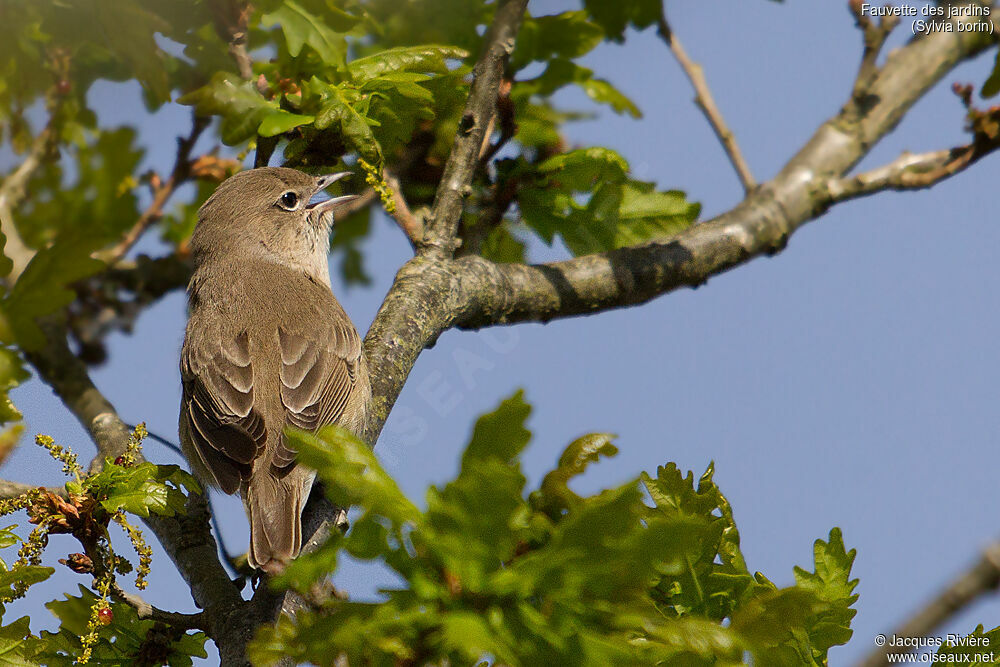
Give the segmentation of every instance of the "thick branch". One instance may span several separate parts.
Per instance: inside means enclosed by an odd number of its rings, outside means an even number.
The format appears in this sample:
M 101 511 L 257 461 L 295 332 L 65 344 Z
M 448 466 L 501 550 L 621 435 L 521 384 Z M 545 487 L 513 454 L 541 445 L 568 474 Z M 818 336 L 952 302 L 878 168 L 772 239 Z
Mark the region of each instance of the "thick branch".
M 486 133 L 496 111 L 497 98 L 506 61 L 512 50 L 528 0 L 502 0 L 497 7 L 493 22 L 486 34 L 483 50 L 474 70 L 474 78 L 467 103 L 435 199 L 422 244 L 428 254 L 440 258 L 451 256 L 456 246 L 456 236 L 466 195 L 469 190 Z
M 948 620 L 967 607 L 982 595 L 996 590 L 1000 585 L 1000 543 L 994 543 L 985 549 L 979 561 L 957 578 L 923 608 L 894 631 L 894 635 L 909 638 L 926 637 Z M 899 653 L 899 647 L 892 647 L 885 645 L 874 650 L 860 663 L 858 667 L 878 667 L 889 664 L 887 656 L 890 651 Z
M 908 109 L 954 66 L 990 46 L 990 35 L 959 31 L 927 34 L 903 47 L 878 71 L 868 86 L 875 102 L 859 116 L 845 111 L 825 122 L 773 180 L 757 188 L 736 208 L 708 222 L 691 227 L 667 241 L 536 266 L 494 264 L 476 256 L 445 262 L 430 254 L 418 256 L 401 269 L 367 336 L 364 345 L 373 383 L 373 407 L 365 438 L 374 442 L 420 351 L 451 326 L 470 328 L 525 321 L 542 321 L 617 308 L 644 302 L 681 287 L 702 285 L 708 278 L 762 255 L 779 252 L 797 228 L 822 214 L 833 202 L 825 187 L 829 180 L 842 177 L 884 136 L 894 128 Z
M 666 19 L 665 12 L 662 8 L 658 21 L 658 33 L 669 47 L 695 90 L 695 101 L 708 121 L 723 147 L 747 194 L 756 186 L 756 182 L 734 136 L 716 105 L 700 66 L 689 58 L 682 44 L 675 36 Z
M 66 343 L 66 332 L 61 323 L 53 318 L 40 323 L 47 340 L 42 349 L 26 351 L 26 357 L 34 365 L 40 376 L 62 400 L 71 412 L 90 433 L 98 449 L 98 454 L 92 467 L 98 467 L 104 458 L 114 458 L 124 452 L 129 438 L 129 430 L 119 417 L 111 404 L 94 385 L 89 376 L 85 365 L 76 358 Z
M 524 321 L 544 321 L 641 303 L 680 287 L 701 285 L 709 278 L 761 255 L 779 252 L 797 228 L 822 214 L 836 200 L 826 191 L 826 184 L 848 172 L 879 140 L 894 128 L 906 111 L 932 86 L 960 61 L 989 46 L 989 36 L 966 32 L 930 34 L 907 45 L 878 72 L 869 87 L 875 101 L 862 116 L 855 118 L 846 110 L 823 124 L 774 179 L 759 188 L 733 210 L 703 224 L 696 225 L 665 241 L 536 266 L 495 265 L 468 257 L 466 282 L 474 300 L 460 325 L 473 327 Z
M 193 268 L 190 256 L 181 256 L 177 252 L 157 258 L 150 258 L 141 254 L 135 261 L 121 262 L 101 275 L 102 279 L 109 283 L 133 293 L 144 302 L 154 301 L 172 290 L 185 288 L 190 278 Z

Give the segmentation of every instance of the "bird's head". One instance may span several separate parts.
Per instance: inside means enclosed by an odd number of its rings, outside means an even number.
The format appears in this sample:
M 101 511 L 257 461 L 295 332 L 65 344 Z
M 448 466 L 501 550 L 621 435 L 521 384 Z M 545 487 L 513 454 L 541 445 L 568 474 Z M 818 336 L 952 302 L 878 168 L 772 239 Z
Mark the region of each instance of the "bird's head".
M 331 184 L 350 174 L 345 172 L 315 177 L 300 171 L 288 168 L 265 167 L 240 172 L 223 182 L 199 210 L 199 219 L 191 240 L 191 248 L 197 262 L 205 257 L 231 252 L 236 249 L 256 254 L 262 253 L 279 262 L 297 265 L 307 262 L 311 265 L 322 263 L 324 273 L 329 245 L 329 233 L 333 223 L 335 210 L 355 199 L 355 195 L 335 197 L 310 204 L 312 198 Z

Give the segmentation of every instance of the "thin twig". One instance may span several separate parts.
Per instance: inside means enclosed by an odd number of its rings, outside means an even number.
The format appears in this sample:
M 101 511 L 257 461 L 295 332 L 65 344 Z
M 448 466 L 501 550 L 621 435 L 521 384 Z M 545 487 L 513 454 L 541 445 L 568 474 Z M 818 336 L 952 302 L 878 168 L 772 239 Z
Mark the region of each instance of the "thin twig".
M 0 498 L 5 499 L 15 498 L 16 497 L 32 491 L 40 490 L 46 493 L 51 493 L 65 499 L 68 497 L 65 488 L 46 487 L 3 479 L 0 479 Z
M 892 14 L 881 17 L 877 24 L 868 16 L 864 14 L 863 9 L 864 4 L 859 0 L 851 0 L 848 4 L 849 10 L 855 18 L 858 28 L 862 31 L 864 46 L 861 63 L 855 81 L 852 96 L 852 100 L 855 105 L 863 105 L 870 87 L 878 72 L 877 59 L 890 33 L 900 22 L 900 16 Z
M 249 79 L 253 76 L 252 65 L 252 61 L 249 56 L 246 46 L 247 40 L 245 31 L 233 33 L 233 37 L 229 44 L 229 51 L 236 62 L 240 76 L 245 79 Z
M 474 69 L 474 78 L 464 112 L 436 194 L 431 214 L 420 247 L 421 252 L 441 258 L 451 256 L 457 247 L 456 236 L 464 203 L 474 174 L 479 164 L 479 158 L 487 128 L 496 111 L 498 92 L 502 81 L 505 64 L 514 47 L 515 40 L 528 0 L 504 0 L 498 4 L 493 21 L 485 36 L 483 49 Z
M 658 31 L 660 36 L 669 47 L 695 90 L 695 102 L 705 116 L 723 147 L 747 194 L 756 187 L 756 182 L 749 167 L 740 150 L 734 135 L 727 125 L 713 98 L 702 70 L 701 66 L 691 60 L 680 42 L 674 34 L 666 18 L 665 11 L 661 10 L 658 22 Z
M 179 137 L 175 162 L 170 175 L 166 181 L 162 181 L 154 174 L 152 178 L 153 200 L 136 222 L 116 245 L 106 250 L 94 254 L 95 258 L 102 260 L 110 266 L 120 261 L 147 229 L 162 217 L 164 206 L 177 189 L 191 177 L 191 152 L 198 139 L 209 123 L 209 118 L 193 115 L 191 132 L 185 137 Z
M 827 185 L 831 203 L 848 200 L 886 190 L 903 190 L 927 188 L 941 180 L 957 173 L 969 165 L 968 159 L 969 151 L 965 147 L 919 154 L 905 152 L 892 162 L 866 172 L 846 178 L 832 179 Z
M 209 5 L 211 10 L 217 34 L 227 43 L 229 52 L 237 66 L 237 70 L 243 79 L 249 79 L 253 77 L 252 66 L 252 61 L 248 53 L 247 46 L 249 18 L 253 10 L 251 3 L 243 0 L 213 0 Z
M 134 608 L 137 612 L 140 619 L 148 619 L 160 622 L 181 630 L 208 630 L 209 628 L 203 612 L 192 614 L 165 611 L 153 606 L 138 595 L 130 593 L 123 589 L 115 582 L 111 587 L 110 592 L 114 598 Z
M 504 217 L 514 202 L 518 191 L 519 183 L 517 179 L 511 179 L 504 181 L 498 181 L 493 187 L 494 192 L 492 204 L 483 210 L 477 221 L 464 233 L 461 246 L 456 253 L 457 257 L 480 254 L 484 243 L 491 232 L 503 223 Z
M 928 636 L 945 622 L 966 608 L 982 595 L 995 591 L 1000 585 L 1000 543 L 993 543 L 985 549 L 980 559 L 971 567 L 954 580 L 932 600 L 892 633 L 896 636 L 910 639 Z M 888 643 L 873 650 L 857 667 L 878 667 L 889 664 L 887 657 L 889 652 L 900 653 L 914 652 L 916 648 L 889 646 Z
M 989 142 L 977 141 L 961 147 L 920 154 L 904 153 L 890 163 L 855 176 L 830 180 L 826 185 L 830 203 L 840 202 L 887 190 L 901 191 L 926 189 L 961 172 L 982 158 L 1000 148 L 1000 140 Z
M 479 162 L 480 168 L 484 167 L 510 140 L 515 134 L 516 130 L 514 102 L 509 98 L 513 82 L 509 79 L 504 79 L 499 86 L 496 112 L 491 118 L 487 130 L 484 134 L 483 143 L 480 149 Z M 499 119 L 500 136 L 496 142 L 491 144 L 489 141 L 497 121 Z
M 424 235 L 424 229 L 423 220 L 411 211 L 407 202 L 402 193 L 400 181 L 395 175 L 385 171 L 384 176 L 391 190 L 394 209 L 390 214 L 400 228 L 406 235 L 412 245 L 416 247 Z

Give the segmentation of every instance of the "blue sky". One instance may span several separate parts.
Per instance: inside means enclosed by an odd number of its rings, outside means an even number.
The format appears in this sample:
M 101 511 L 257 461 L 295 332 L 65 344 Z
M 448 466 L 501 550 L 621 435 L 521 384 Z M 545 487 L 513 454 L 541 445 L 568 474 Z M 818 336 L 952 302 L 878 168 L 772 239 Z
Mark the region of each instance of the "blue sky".
M 748 565 L 780 584 L 791 584 L 793 565 L 811 565 L 813 541 L 839 525 L 849 548 L 858 548 L 854 572 L 861 581 L 852 643 L 831 653 L 837 665 L 870 651 L 875 633 L 889 630 L 970 563 L 997 535 L 995 471 L 1000 467 L 996 430 L 997 314 L 1000 274 L 993 269 L 1000 230 L 986 207 L 1000 175 L 997 159 L 989 157 L 965 173 L 924 193 L 887 194 L 839 205 L 794 235 L 785 251 L 641 307 L 571 320 L 470 333 L 448 332 L 419 359 L 375 450 L 411 497 L 422 502 L 427 485 L 449 480 L 475 417 L 522 386 L 534 409 L 529 425 L 536 436 L 523 461 L 531 483 L 537 483 L 570 440 L 592 430 L 618 433 L 619 456 L 592 469 L 577 487 L 587 492 L 625 481 L 670 460 L 698 475 L 714 459 L 718 484 L 733 504 Z M 670 22 L 692 58 L 698 61 L 758 180 L 768 179 L 848 97 L 860 55 L 860 37 L 843 3 L 734 1 L 669 3 Z M 605 112 L 567 129 L 572 144 L 612 146 L 629 158 L 636 176 L 682 191 L 703 204 L 703 220 L 738 203 L 743 191 L 667 48 L 649 31 L 630 34 L 625 46 L 602 45 L 583 62 L 618 85 L 646 114 L 640 122 Z M 125 419 L 174 438 L 180 390 L 177 363 L 184 325 L 184 296 L 174 293 L 143 314 L 133 335 L 111 337 L 111 360 L 93 375 Z M 962 107 L 948 88 L 953 81 L 981 83 L 992 65 L 993 52 L 954 71 L 913 109 L 896 131 L 876 146 L 861 168 L 888 162 L 904 150 L 919 152 L 963 144 Z M 335 290 L 360 330 L 366 329 L 410 246 L 394 226 L 381 215 L 364 248 L 373 286 L 345 289 L 334 272 Z M 33 380 L 12 394 L 26 415 L 29 433 L 45 432 L 85 453 L 93 451 L 83 432 L 46 387 Z M 145 162 L 164 173 L 172 164 L 175 137 L 189 123 L 187 108 L 168 107 L 140 128 L 151 148 Z M 135 87 L 103 84 L 95 90 L 104 124 L 133 123 L 141 109 Z M 39 483 L 58 483 L 58 469 L 28 443 L 6 465 L 4 476 Z M 192 609 L 186 590 L 161 555 L 148 597 L 163 608 Z M 392 581 L 381 571 L 349 563 L 337 578 L 338 584 L 361 598 Z M 237 499 L 221 498 L 224 538 L 234 552 L 245 549 L 248 531 Z M 941 633 L 1000 625 L 1000 604 L 990 599 L 957 618 Z M 37 587 L 35 600 L 76 589 L 70 575 Z M 565 249 L 531 245 L 533 261 L 565 257 Z M 564 107 L 590 107 L 584 96 L 569 90 L 557 98 Z M 531 3 L 535 13 L 559 10 L 568 2 Z M 155 460 L 175 460 L 152 443 L 146 453 Z M 902 25 L 888 46 L 899 46 L 910 34 Z M 37 603 L 22 603 L 12 612 L 37 612 Z M 141 249 L 156 253 L 159 244 L 149 238 Z

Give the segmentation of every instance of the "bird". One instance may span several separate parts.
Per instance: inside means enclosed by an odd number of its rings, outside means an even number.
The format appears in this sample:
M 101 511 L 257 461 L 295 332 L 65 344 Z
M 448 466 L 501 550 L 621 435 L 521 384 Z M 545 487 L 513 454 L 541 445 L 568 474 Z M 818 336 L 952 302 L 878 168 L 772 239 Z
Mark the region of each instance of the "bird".
M 371 394 L 368 371 L 358 332 L 332 292 L 328 264 L 329 236 L 336 210 L 356 197 L 348 195 L 310 204 L 312 197 L 350 172 L 315 177 L 291 168 L 264 167 L 239 172 L 223 182 L 201 207 L 189 244 L 195 266 L 188 287 L 188 318 L 180 359 L 182 387 L 179 428 L 183 450 L 197 477 L 228 494 L 240 493 L 250 524 L 249 565 L 272 575 L 280 573 L 302 548 L 301 513 L 316 473 L 299 464 L 283 430 L 289 425 L 310 431 L 335 423 L 357 434 L 363 430 Z

